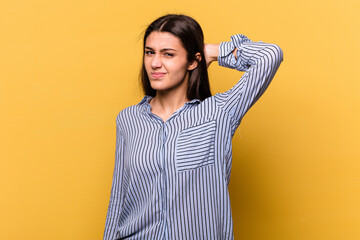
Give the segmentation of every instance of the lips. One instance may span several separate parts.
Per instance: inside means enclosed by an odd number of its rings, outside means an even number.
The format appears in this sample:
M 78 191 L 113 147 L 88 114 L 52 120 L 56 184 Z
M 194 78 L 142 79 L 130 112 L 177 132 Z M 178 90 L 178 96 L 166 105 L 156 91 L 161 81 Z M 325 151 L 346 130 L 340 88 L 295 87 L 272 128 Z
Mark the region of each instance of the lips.
M 165 76 L 166 73 L 160 72 L 152 72 L 151 75 L 153 79 L 160 79 L 164 76 Z

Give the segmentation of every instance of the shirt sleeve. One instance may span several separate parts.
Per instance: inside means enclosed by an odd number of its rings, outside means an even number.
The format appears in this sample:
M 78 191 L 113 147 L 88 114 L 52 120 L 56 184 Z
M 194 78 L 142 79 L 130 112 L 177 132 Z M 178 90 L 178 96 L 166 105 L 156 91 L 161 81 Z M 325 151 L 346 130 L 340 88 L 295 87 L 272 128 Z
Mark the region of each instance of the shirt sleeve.
M 115 168 L 114 166 L 112 185 L 110 199 L 108 207 L 106 220 L 104 233 L 103 240 L 111 240 L 115 239 L 116 231 L 119 223 L 120 211 L 122 203 L 121 201 L 123 175 L 124 157 L 125 143 L 124 145 L 123 137 L 121 133 L 119 119 L 119 114 L 116 119 L 116 138 L 115 161 Z
M 229 90 L 225 92 L 216 94 L 215 99 L 217 105 L 230 115 L 231 121 L 232 134 L 233 136 L 244 115 L 261 96 L 265 91 L 273 78 L 283 59 L 283 53 L 280 47 L 274 44 L 265 43 L 261 41 L 257 42 L 254 42 L 242 34 L 231 36 L 231 42 L 222 42 L 219 47 L 218 64 L 222 66 L 245 72 L 238 82 Z M 236 58 L 232 53 L 236 47 Z

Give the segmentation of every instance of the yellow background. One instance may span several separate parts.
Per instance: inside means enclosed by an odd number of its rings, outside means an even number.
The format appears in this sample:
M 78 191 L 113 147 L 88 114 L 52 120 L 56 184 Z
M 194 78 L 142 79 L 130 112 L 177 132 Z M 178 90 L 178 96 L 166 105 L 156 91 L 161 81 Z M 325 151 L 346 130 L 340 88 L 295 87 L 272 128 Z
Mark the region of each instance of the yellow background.
M 216 43 L 229 40 L 232 34 L 241 33 L 253 40 L 274 43 L 283 48 L 284 60 L 267 92 L 246 115 L 234 138 L 233 165 L 230 187 L 234 224 L 235 238 L 250 240 L 360 240 L 360 46 L 360 0 L 328 0 L 218 1 L 188 0 L 120 1 L 0 0 L 0 187 L 0 239 L 57 240 L 85 240 L 102 238 L 111 185 L 115 154 L 115 119 L 118 112 L 127 106 L 137 104 L 143 96 L 137 77 L 141 62 L 141 33 L 151 21 L 166 13 L 183 13 L 193 16 L 202 25 L 207 43 Z M 214 65 L 210 67 L 212 94 L 229 89 L 243 74 Z

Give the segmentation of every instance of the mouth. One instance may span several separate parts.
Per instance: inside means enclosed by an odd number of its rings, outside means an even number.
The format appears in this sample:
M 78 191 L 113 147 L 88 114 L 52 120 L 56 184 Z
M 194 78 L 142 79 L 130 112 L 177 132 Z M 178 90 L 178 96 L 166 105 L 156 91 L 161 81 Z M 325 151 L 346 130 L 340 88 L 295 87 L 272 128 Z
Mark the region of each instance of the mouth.
M 165 76 L 166 73 L 160 72 L 152 72 L 151 75 L 153 79 L 160 79 L 164 76 Z

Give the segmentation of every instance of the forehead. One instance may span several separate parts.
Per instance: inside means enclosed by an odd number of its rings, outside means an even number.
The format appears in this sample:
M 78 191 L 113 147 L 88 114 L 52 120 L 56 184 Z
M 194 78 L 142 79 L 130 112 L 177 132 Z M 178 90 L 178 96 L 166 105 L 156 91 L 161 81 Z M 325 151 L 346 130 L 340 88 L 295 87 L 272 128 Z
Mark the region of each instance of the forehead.
M 149 34 L 146 40 L 145 45 L 146 47 L 150 47 L 154 49 L 158 49 L 169 48 L 178 49 L 183 48 L 182 44 L 179 38 L 172 34 L 168 32 L 163 32 L 153 31 L 153 32 Z

